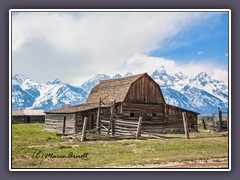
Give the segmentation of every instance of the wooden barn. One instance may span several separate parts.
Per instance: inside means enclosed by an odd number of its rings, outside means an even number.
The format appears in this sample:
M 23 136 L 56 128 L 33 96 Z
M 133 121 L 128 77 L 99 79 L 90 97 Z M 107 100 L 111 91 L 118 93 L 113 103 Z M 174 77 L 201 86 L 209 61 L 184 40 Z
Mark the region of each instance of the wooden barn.
M 67 105 L 59 109 L 48 111 L 46 112 L 45 127 L 46 130 L 62 133 L 63 131 L 68 134 L 81 132 L 83 125 L 83 121 L 84 117 L 88 117 L 87 129 L 90 130 L 96 128 L 98 128 L 105 131 L 107 125 L 100 125 L 100 122 L 105 123 L 111 119 L 119 119 L 123 122 L 137 122 L 140 116 L 143 117 L 142 126 L 142 132 L 157 133 L 161 133 L 169 131 L 184 131 L 182 112 L 186 112 L 190 130 L 197 130 L 197 116 L 199 113 L 187 110 L 167 104 L 165 101 L 159 85 L 146 73 L 136 75 L 117 79 L 103 80 L 91 90 L 86 103 L 78 105 L 72 106 Z
M 12 123 L 36 123 L 34 122 L 44 123 L 45 121 L 45 115 L 44 110 L 34 110 L 23 109 L 19 110 L 12 110 Z

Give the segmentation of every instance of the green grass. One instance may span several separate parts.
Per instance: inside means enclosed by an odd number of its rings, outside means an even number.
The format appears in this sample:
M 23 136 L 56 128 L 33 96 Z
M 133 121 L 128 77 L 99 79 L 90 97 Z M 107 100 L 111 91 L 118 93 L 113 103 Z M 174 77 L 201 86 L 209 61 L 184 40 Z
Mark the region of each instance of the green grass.
M 222 133 L 210 132 L 190 133 L 190 139 L 188 140 L 184 139 L 184 134 L 167 134 L 162 136 L 169 137 L 175 137 L 168 139 L 153 139 L 137 140 L 133 139 L 112 141 L 93 141 L 81 142 L 77 139 L 71 139 L 67 137 L 61 137 L 56 135 L 56 133 L 48 132 L 44 130 L 44 124 L 14 124 L 12 127 L 12 168 L 85 168 L 108 167 L 131 166 L 136 166 L 148 164 L 163 164 L 169 162 L 180 162 L 201 160 L 217 158 L 228 158 L 228 138 Z M 75 155 L 81 155 L 88 152 L 88 159 L 75 158 L 39 158 L 33 157 L 33 154 L 40 151 L 46 154 L 51 153 L 55 155 L 67 156 L 71 152 Z M 223 167 L 227 168 L 227 164 Z

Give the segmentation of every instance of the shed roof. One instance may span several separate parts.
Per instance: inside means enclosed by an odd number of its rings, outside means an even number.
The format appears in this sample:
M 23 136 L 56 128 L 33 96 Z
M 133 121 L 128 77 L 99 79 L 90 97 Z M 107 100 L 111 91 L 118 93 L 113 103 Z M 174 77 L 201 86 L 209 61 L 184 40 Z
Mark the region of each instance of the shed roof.
M 65 106 L 59 109 L 57 109 L 44 112 L 46 113 L 72 113 L 80 111 L 85 111 L 91 109 L 96 108 L 98 107 L 98 103 L 86 103 L 82 104 L 73 106 Z
M 38 110 L 26 109 L 22 109 L 20 110 L 12 110 L 12 116 L 44 116 L 45 114 L 44 115 L 44 110 Z
M 105 103 L 110 103 L 114 101 L 115 99 L 115 102 L 123 102 L 130 88 L 131 84 L 141 77 L 147 73 L 143 73 L 141 74 L 135 75 L 127 77 L 114 79 L 104 80 L 100 81 L 100 83 L 93 88 L 92 89 L 88 97 L 87 102 L 88 103 L 97 103 L 101 97 L 101 100 Z
M 12 110 L 12 116 L 24 116 L 24 114 L 23 110 Z

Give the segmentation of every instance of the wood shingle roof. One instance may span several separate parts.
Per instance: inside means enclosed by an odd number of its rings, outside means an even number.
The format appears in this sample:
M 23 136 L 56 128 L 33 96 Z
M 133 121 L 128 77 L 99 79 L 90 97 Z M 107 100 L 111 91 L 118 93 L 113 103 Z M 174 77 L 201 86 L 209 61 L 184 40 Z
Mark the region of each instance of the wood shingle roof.
M 104 80 L 100 81 L 100 83 L 93 88 L 92 89 L 88 97 L 87 102 L 88 103 L 97 103 L 101 97 L 101 100 L 105 103 L 110 103 L 114 101 L 114 99 L 116 103 L 119 102 L 123 102 L 130 88 L 130 85 L 146 73 L 142 73 L 142 74 L 135 75 L 127 77 L 114 79 Z

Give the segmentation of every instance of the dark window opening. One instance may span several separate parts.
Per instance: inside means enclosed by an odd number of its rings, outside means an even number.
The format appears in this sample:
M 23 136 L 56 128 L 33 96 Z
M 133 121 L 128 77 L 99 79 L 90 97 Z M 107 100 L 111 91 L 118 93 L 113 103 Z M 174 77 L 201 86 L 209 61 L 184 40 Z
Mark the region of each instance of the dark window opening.
M 130 113 L 130 117 L 134 117 L 134 113 Z
M 156 117 L 157 116 L 156 113 L 152 113 L 152 117 Z
M 27 117 L 27 123 L 30 123 L 30 117 Z

